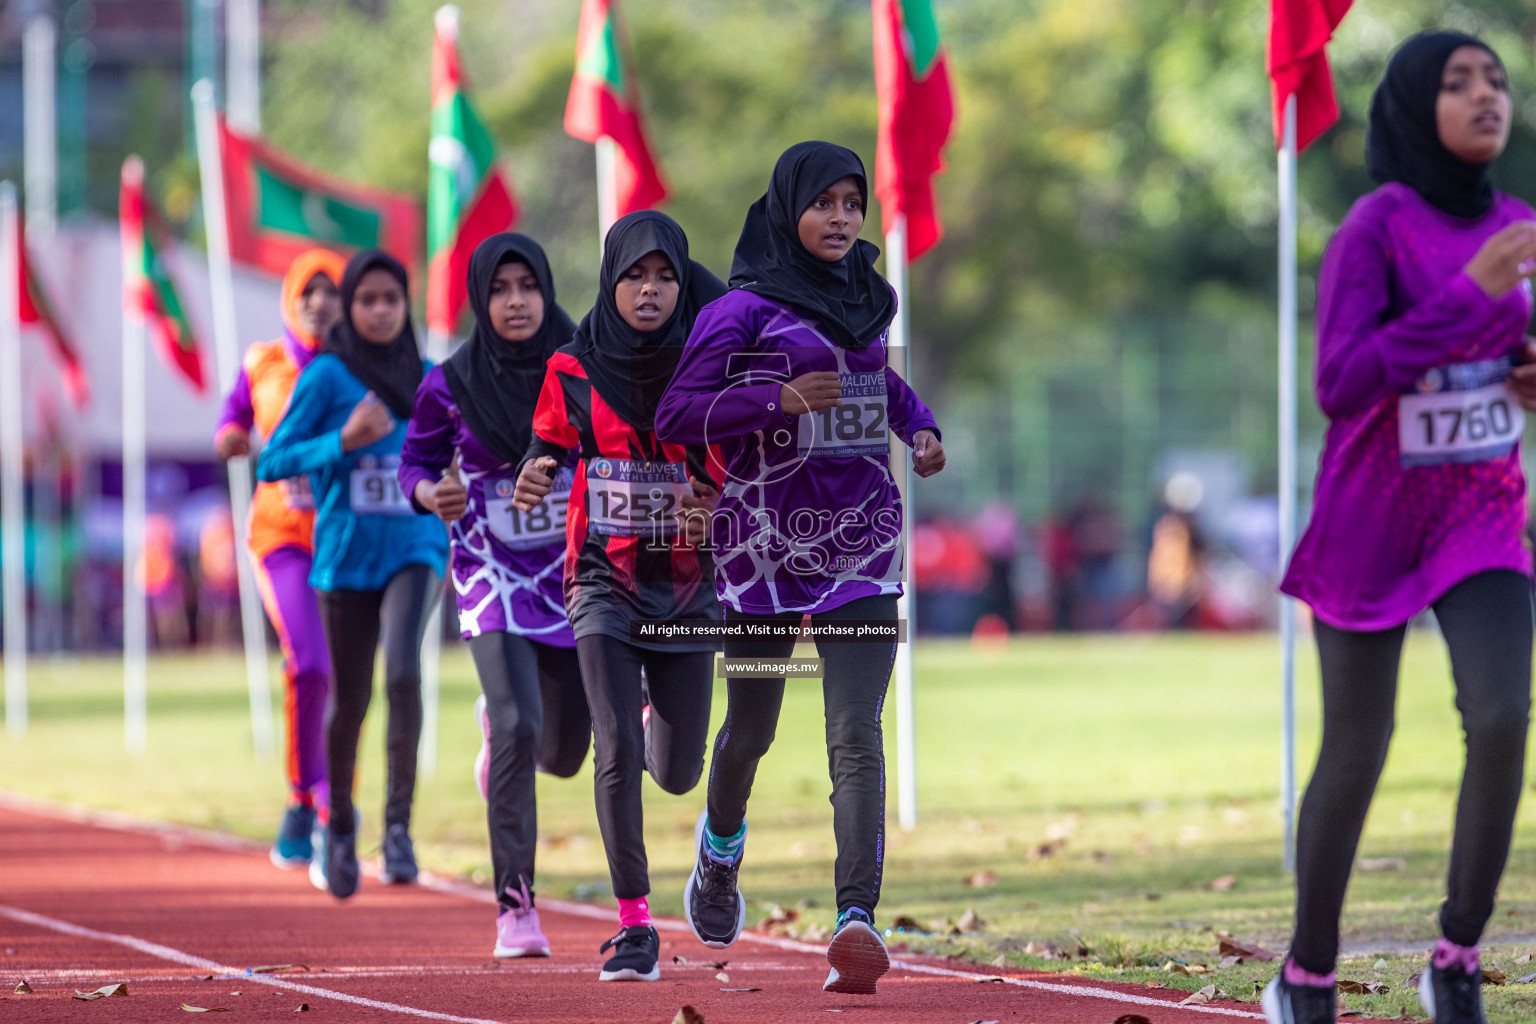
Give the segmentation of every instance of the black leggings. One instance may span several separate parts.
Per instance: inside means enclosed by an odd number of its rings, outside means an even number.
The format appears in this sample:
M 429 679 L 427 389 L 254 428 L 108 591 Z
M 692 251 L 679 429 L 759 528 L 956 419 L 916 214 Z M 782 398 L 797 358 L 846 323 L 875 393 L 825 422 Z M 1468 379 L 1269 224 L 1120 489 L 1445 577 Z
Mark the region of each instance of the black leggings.
M 487 814 L 496 891 L 504 909 L 514 906 L 506 894 L 519 892 L 523 884 L 533 887 L 537 828 L 534 769 L 566 779 L 578 772 L 588 752 L 591 725 L 575 650 L 542 644 L 508 632 L 491 632 L 470 638 L 468 644 L 485 695 L 490 731 Z
M 834 831 L 837 847 L 835 870 L 838 911 L 857 906 L 872 913 L 878 903 L 883 869 L 885 810 L 885 775 L 881 711 L 896 652 L 895 642 L 817 642 L 824 665 L 823 694 Z M 715 742 L 708 789 L 708 809 L 711 831 L 727 836 L 741 829 L 758 762 L 771 747 L 786 685 L 783 678 L 727 679 L 728 708 Z M 838 620 L 895 621 L 897 599 L 891 595 L 863 598 L 812 617 L 814 623 Z M 794 641 L 726 641 L 726 658 L 786 658 L 792 653 Z M 726 611 L 727 622 L 798 624 L 800 613 L 761 616 Z
M 596 810 L 608 860 L 614 897 L 629 900 L 650 894 L 643 828 L 642 773 L 647 770 L 664 791 L 678 796 L 694 788 L 702 774 L 712 695 L 713 651 L 671 652 L 643 649 L 611 636 L 593 635 L 577 639 L 577 650 L 592 719 L 594 741 Z M 642 727 L 642 665 L 651 712 L 648 725 Z
M 372 697 L 375 655 L 381 639 L 384 647 L 385 689 L 388 703 L 386 799 L 384 825 L 409 824 L 416 777 L 417 753 L 422 726 L 420 651 L 427 616 L 439 578 L 427 565 L 409 565 L 393 576 L 381 591 L 338 590 L 318 593 L 332 666 L 333 699 L 327 722 L 327 755 L 330 786 L 330 829 L 339 834 L 353 833 L 357 829 L 352 798 L 361 727 Z
M 1476 945 L 1492 912 L 1497 887 L 1507 859 L 1522 783 L 1531 688 L 1532 614 L 1530 580 L 1513 571 L 1491 571 L 1467 578 L 1432 605 L 1449 651 L 1466 748 L 1466 764 L 1457 805 L 1447 895 L 1439 916 L 1443 936 L 1460 945 Z M 1323 698 L 1323 732 L 1318 762 L 1300 808 L 1297 841 L 1297 921 L 1291 956 L 1304 970 L 1326 974 L 1333 970 L 1339 946 L 1339 922 L 1349 875 L 1370 803 L 1386 757 L 1393 728 L 1398 668 L 1406 626 L 1371 632 L 1346 631 L 1316 620 L 1314 628 L 1320 656 Z

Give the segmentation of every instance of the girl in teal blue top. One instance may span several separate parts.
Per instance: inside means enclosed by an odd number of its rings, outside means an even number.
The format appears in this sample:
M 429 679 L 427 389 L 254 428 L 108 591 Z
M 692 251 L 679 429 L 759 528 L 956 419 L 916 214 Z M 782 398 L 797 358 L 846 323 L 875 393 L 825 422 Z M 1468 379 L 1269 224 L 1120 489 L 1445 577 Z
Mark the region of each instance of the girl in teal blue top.
M 419 355 L 410 319 L 406 268 L 385 253 L 367 250 L 351 258 L 340 286 L 344 317 L 330 329 L 320 354 L 300 376 L 288 408 L 258 461 L 257 478 L 270 482 L 308 474 L 315 497 L 314 565 L 309 582 L 317 589 L 332 665 L 335 704 L 327 727 L 327 760 L 331 788 L 329 818 L 311 866 L 311 880 L 337 897 L 351 897 L 360 882 L 356 850 L 357 817 L 351 799 L 360 731 L 372 693 L 375 652 L 383 639 L 388 704 L 386 801 L 382 881 L 412 883 L 417 874 L 409 827 L 422 718 L 420 690 L 420 646 L 427 614 L 446 564 L 448 536 L 440 520 L 417 515 L 397 484 L 399 457 L 416 391 L 429 365 Z

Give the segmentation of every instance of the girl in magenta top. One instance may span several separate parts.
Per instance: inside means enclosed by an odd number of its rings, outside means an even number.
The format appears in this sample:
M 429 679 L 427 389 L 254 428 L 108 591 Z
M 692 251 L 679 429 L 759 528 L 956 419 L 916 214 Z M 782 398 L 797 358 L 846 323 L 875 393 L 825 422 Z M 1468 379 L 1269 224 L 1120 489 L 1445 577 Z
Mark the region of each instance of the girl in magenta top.
M 1271 1022 L 1333 1022 L 1339 919 L 1352 862 L 1392 732 L 1399 658 L 1408 620 L 1432 607 L 1449 647 L 1467 750 L 1439 942 L 1420 983 L 1420 999 L 1438 1024 L 1482 1022 L 1478 946 L 1506 860 L 1523 777 L 1532 656 L 1531 555 L 1522 544 L 1527 500 L 1518 452 L 1525 408 L 1536 407 L 1536 377 L 1524 331 L 1532 315 L 1531 277 L 1536 266 L 1536 214 L 1524 202 L 1493 190 L 1486 172 L 1507 141 L 1512 106 L 1502 64 L 1486 44 L 1456 32 L 1415 35 L 1396 52 L 1372 101 L 1367 166 L 1381 187 L 1356 203 L 1328 246 L 1319 276 L 1316 393 L 1330 423 L 1317 478 L 1313 515 L 1280 588 L 1311 605 L 1321 665 L 1325 725 L 1318 762 L 1300 807 L 1297 844 L 1297 917 L 1290 958 L 1263 998 Z

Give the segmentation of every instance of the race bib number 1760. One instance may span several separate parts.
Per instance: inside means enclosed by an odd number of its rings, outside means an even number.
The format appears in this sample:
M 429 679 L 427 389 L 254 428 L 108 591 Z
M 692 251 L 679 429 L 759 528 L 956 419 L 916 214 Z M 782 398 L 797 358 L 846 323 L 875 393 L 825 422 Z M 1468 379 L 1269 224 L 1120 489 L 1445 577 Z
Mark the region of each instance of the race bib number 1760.
M 1524 413 L 1506 383 L 1511 364 L 1507 358 L 1443 366 L 1431 370 L 1416 383 L 1416 391 L 1400 396 L 1398 413 L 1401 460 L 1404 467 L 1476 462 L 1504 457 L 1513 449 L 1523 434 Z

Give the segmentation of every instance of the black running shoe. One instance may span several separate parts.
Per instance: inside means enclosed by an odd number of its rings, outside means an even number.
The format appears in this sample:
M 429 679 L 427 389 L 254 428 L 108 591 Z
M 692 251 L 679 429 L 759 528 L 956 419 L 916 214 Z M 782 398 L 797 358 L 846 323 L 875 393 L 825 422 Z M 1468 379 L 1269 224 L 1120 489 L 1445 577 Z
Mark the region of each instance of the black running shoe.
M 605 963 L 598 979 L 603 982 L 616 981 L 657 981 L 661 977 L 658 963 L 660 946 L 659 934 L 652 925 L 626 927 L 601 946 L 600 953 L 613 949 L 615 953 Z
M 707 815 L 706 811 L 700 813 L 695 829 L 696 847 L 696 862 L 685 887 L 684 898 L 685 915 L 695 936 L 703 945 L 713 948 L 726 948 L 736 941 L 744 925 L 746 902 L 736 883 L 741 857 L 730 863 L 718 861 L 709 855 L 705 833 Z
M 410 884 L 416 882 L 419 873 L 412 842 L 406 824 L 396 823 L 388 826 L 382 844 L 382 865 L 379 879 L 385 884 Z
M 356 851 L 356 831 L 344 836 L 327 827 L 324 843 L 325 861 L 324 877 L 328 891 L 337 898 L 346 899 L 356 894 L 360 881 L 360 871 Z
M 1486 1024 L 1480 993 L 1482 979 L 1481 970 L 1469 973 L 1457 963 L 1444 968 L 1428 967 L 1420 977 L 1418 994 L 1421 1005 L 1436 1024 Z
M 1274 978 L 1264 990 L 1261 999 L 1261 1007 L 1269 1024 L 1335 1024 L 1337 996 L 1335 987 L 1297 985 L 1286 981 L 1283 974 Z
M 823 987 L 824 991 L 848 994 L 876 994 L 878 979 L 889 970 L 890 964 L 888 952 L 870 917 L 862 910 L 851 908 L 840 915 L 836 932 L 826 952 L 831 969 Z

